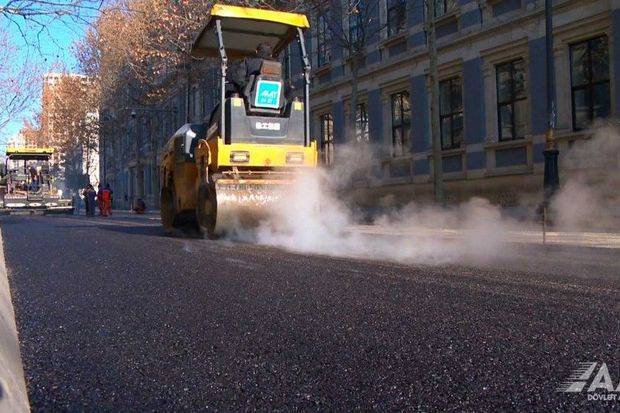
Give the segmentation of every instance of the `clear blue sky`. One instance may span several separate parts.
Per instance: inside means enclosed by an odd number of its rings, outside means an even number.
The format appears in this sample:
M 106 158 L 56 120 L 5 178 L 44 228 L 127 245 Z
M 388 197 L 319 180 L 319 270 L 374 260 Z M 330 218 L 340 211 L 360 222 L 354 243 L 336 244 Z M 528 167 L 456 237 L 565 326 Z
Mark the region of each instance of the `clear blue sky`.
M 19 55 L 15 63 L 22 65 L 26 56 L 30 55 L 30 60 L 42 68 L 42 72 L 58 70 L 63 67 L 70 71 L 77 71 L 77 65 L 72 52 L 72 44 L 83 36 L 87 27 L 85 23 L 77 23 L 68 16 L 50 23 L 46 31 L 39 34 L 39 26 L 19 21 L 19 27 L 0 15 L 0 24 L 7 28 L 19 50 Z M 18 132 L 21 127 L 24 118 L 32 118 L 40 109 L 40 93 L 34 100 L 27 111 L 14 119 L 10 123 L 0 134 L 0 142 L 5 141 Z M 0 144 L 0 151 L 4 152 L 4 147 Z M 6 4 L 6 0 L 1 0 L 0 4 Z M 20 32 L 20 28 L 26 38 Z

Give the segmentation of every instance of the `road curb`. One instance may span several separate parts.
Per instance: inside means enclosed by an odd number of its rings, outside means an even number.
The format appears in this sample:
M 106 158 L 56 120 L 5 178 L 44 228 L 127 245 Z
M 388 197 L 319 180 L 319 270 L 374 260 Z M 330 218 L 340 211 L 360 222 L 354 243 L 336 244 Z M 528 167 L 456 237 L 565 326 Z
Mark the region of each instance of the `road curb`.
M 20 351 L 14 311 L 12 305 L 11 296 L 4 256 L 4 247 L 2 237 L 0 232 L 0 412 L 27 412 L 30 410 Z

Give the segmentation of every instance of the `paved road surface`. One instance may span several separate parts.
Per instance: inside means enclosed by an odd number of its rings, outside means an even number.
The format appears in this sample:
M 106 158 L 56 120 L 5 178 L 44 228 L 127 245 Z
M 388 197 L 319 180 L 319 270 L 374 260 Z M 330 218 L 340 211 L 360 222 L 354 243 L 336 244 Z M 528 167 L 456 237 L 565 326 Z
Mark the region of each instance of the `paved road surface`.
M 1 217 L 0 222 L 11 286 L 30 401 L 34 410 L 221 410 L 272 409 L 349 410 L 353 409 L 478 411 L 483 410 L 602 410 L 620 406 L 588 401 L 585 394 L 555 393 L 555 389 L 583 361 L 607 362 L 615 385 L 620 381 L 619 337 L 620 279 L 616 270 L 618 250 L 593 251 L 588 275 L 569 264 L 571 255 L 587 256 L 587 250 L 550 250 L 562 265 L 547 260 L 542 274 L 532 259 L 540 251 L 522 256 L 528 267 L 507 263 L 479 267 L 404 265 L 366 260 L 294 254 L 274 248 L 234 242 L 164 237 L 157 221 L 148 217 L 116 217 L 111 219 L 76 217 Z

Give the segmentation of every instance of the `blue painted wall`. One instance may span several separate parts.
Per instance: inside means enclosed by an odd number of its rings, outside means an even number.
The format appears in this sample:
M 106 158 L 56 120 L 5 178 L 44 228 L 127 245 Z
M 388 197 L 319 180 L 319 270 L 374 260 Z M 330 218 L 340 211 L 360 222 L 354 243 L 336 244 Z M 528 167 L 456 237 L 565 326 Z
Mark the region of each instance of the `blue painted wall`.
M 469 152 L 466 157 L 467 169 L 470 170 L 482 169 L 486 168 L 486 151 L 477 151 L 475 152 Z
M 454 33 L 458 32 L 458 22 L 456 21 L 451 21 L 451 22 L 437 26 L 436 30 L 436 34 L 437 38 L 441 38 Z
M 365 62 L 367 65 L 371 65 L 380 61 L 381 59 L 381 54 L 379 50 L 374 50 L 369 53 L 368 54 L 365 59 Z
M 426 44 L 426 34 L 423 30 L 419 32 L 415 33 L 409 37 L 408 42 L 410 48 L 413 48 L 422 45 Z
M 428 94 L 426 86 L 426 75 L 420 75 L 411 78 L 411 91 L 410 95 L 412 99 L 411 106 L 412 137 L 411 139 L 413 152 L 421 152 L 426 150 L 430 147 L 429 140 L 429 121 L 428 98 Z
M 613 49 L 612 53 L 613 59 L 612 67 L 610 69 L 613 74 L 615 82 L 615 90 L 612 92 L 615 93 L 615 115 L 620 117 L 620 9 L 617 9 L 612 12 L 612 21 Z
M 531 106 L 531 122 L 533 134 L 541 134 L 545 132 L 546 128 L 546 110 L 547 104 L 546 89 L 547 85 L 546 76 L 546 45 L 545 38 L 543 37 L 530 41 L 529 46 L 529 91 L 528 102 Z
M 345 70 L 344 65 L 339 65 L 337 66 L 332 68 L 332 79 L 336 79 L 336 78 L 344 76 Z
M 333 71 L 329 70 L 328 71 L 321 74 L 318 77 L 319 82 L 322 84 L 330 82 L 332 78 L 332 72 Z
M 464 29 L 476 25 L 480 25 L 482 21 L 481 12 L 478 10 L 471 10 L 466 12 L 461 15 L 460 20 L 461 28 Z
M 367 104 L 370 139 L 371 142 L 380 145 L 383 143 L 383 108 L 381 100 L 381 91 L 379 89 L 368 92 L 368 106 Z M 389 108 L 385 109 L 389 111 Z
M 405 177 L 409 177 L 411 174 L 411 162 L 407 160 L 408 161 L 392 161 L 390 165 L 390 176 L 400 178 Z
M 345 130 L 345 113 L 344 102 L 340 101 L 332 104 L 332 112 L 334 120 L 334 126 L 333 124 L 334 132 L 334 143 L 343 143 L 346 141 Z
M 424 22 L 424 0 L 408 0 L 407 5 L 408 24 L 410 27 Z
M 525 147 L 516 147 L 518 148 L 513 148 L 496 150 L 495 154 L 496 158 L 496 167 L 505 167 L 523 165 L 527 165 L 527 152 Z
M 480 57 L 463 63 L 464 89 L 464 104 L 465 142 L 469 144 L 483 142 L 486 136 L 484 95 L 484 87 L 482 67 L 482 61 Z
M 339 0 L 331 0 L 331 14 L 330 24 L 342 24 L 342 12 L 343 14 L 342 6 Z M 343 51 L 341 46 L 338 41 L 332 41 L 332 54 L 331 58 L 332 62 L 339 59 L 343 57 Z
M 501 0 L 492 6 L 492 12 L 494 17 L 519 9 L 521 6 L 521 0 Z
M 366 15 L 369 16 L 375 16 L 368 19 L 369 27 L 367 28 L 369 35 L 367 42 L 368 46 L 379 42 L 380 39 L 381 23 L 379 18 L 380 14 L 380 6 L 381 2 L 377 1 L 367 1 L 366 4 L 368 8 Z
M 388 48 L 388 52 L 390 57 L 393 57 L 405 52 L 407 49 L 407 43 L 406 41 L 402 41 L 393 45 Z
M 533 145 L 533 162 L 536 163 L 543 163 L 544 161 L 544 157 L 543 152 L 546 148 L 546 144 L 544 143 L 538 143 Z
M 420 160 L 415 160 L 414 163 L 414 175 L 426 175 L 430 173 L 430 168 L 429 161 L 426 159 L 422 159 Z
M 462 159 L 460 154 L 458 155 L 448 156 L 442 158 L 442 171 L 446 173 L 453 173 L 462 171 Z

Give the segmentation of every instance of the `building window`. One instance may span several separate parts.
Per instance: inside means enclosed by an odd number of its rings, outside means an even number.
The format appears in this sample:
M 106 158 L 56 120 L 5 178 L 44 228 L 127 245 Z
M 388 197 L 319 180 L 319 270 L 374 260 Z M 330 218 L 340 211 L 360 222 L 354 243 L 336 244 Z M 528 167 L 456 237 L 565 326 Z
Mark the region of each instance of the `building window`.
M 317 17 L 317 62 L 319 67 L 323 66 L 331 61 L 331 46 L 332 38 L 329 23 L 329 11 L 325 11 L 325 12 Z
M 610 90 L 609 67 L 608 40 L 606 35 L 574 44 L 570 46 L 572 103 L 573 129 L 580 130 L 588 127 L 594 119 L 607 117 L 610 113 Z
M 440 82 L 440 125 L 442 149 L 444 150 L 458 148 L 461 146 L 463 139 L 463 115 L 462 92 L 462 79 L 457 77 Z
M 349 17 L 349 41 L 352 51 L 360 51 L 364 42 L 363 19 L 365 3 L 363 0 L 349 0 L 349 8 L 350 12 Z
M 388 0 L 387 18 L 388 38 L 404 31 L 406 27 L 407 17 L 407 4 L 406 0 Z
M 525 79 L 525 65 L 523 59 L 519 59 L 499 65 L 496 68 L 497 100 L 499 139 L 501 141 L 523 138 L 526 132 L 527 117 L 526 115 L 527 109 Z
M 369 142 L 369 129 L 367 108 L 366 103 L 362 103 L 357 106 L 355 127 L 356 139 L 357 142 Z
M 453 11 L 458 7 L 458 0 L 435 0 L 435 13 L 436 17 L 440 17 Z
M 332 165 L 334 160 L 333 123 L 333 117 L 331 113 L 325 113 L 320 116 L 320 125 L 321 147 L 321 156 L 322 160 L 325 165 Z
M 410 116 L 411 112 L 410 107 L 409 94 L 407 91 L 391 94 L 392 135 L 393 147 L 393 156 L 404 156 L 408 151 L 409 146 L 410 123 Z

